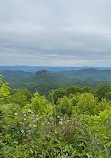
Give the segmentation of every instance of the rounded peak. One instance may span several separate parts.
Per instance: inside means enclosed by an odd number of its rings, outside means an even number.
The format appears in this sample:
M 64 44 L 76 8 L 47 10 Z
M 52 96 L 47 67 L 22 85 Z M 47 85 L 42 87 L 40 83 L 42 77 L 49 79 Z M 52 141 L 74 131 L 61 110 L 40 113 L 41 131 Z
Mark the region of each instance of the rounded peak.
M 55 75 L 51 73 L 46 70 L 42 70 L 37 72 L 36 71 L 35 76 L 47 76 L 51 77 Z

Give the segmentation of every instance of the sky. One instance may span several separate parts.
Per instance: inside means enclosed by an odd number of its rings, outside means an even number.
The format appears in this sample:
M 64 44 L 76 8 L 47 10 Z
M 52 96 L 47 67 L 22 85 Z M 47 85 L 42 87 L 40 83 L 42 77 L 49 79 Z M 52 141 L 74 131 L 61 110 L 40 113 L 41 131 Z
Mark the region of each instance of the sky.
M 18 65 L 41 66 L 107 66 L 111 66 L 111 0 L 0 0 L 0 65 Z

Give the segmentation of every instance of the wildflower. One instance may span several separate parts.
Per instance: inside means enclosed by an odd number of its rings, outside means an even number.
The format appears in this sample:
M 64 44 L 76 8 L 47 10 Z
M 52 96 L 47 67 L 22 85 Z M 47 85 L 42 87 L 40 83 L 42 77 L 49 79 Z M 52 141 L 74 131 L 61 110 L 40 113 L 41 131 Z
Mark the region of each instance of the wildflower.
M 28 112 L 32 112 L 29 108 L 28 111 Z
M 44 123 L 40 124 L 43 125 L 44 125 Z
M 53 118 L 51 117 L 49 118 L 50 122 Z
M 19 114 L 16 113 L 13 115 L 17 116 Z
M 29 127 L 32 127 L 32 124 L 29 124 Z
M 39 118 L 35 118 L 36 121 L 40 119 Z
M 24 130 L 21 130 L 21 133 L 24 133 Z
M 61 121 L 58 122 L 60 123 L 58 124 L 63 125 L 63 122 Z

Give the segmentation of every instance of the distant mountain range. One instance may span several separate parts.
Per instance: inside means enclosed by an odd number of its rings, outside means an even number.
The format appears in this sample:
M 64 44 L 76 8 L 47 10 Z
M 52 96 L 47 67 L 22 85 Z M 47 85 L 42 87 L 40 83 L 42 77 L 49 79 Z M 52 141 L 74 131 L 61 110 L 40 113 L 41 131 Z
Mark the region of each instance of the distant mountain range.
M 75 70 L 67 71 L 63 71 L 59 72 L 60 74 L 69 78 L 80 78 L 90 80 L 95 80 L 102 81 L 100 80 L 105 81 L 111 81 L 111 69 L 107 70 L 99 70 L 94 68 L 91 68 L 87 69 Z
M 86 68 L 88 69 L 71 70 L 57 71 L 57 68 L 56 71 L 49 70 L 51 71 L 44 70 L 36 71 L 37 72 L 29 71 L 30 72 L 19 70 L 4 70 L 0 71 L 0 74 L 4 76 L 3 80 L 5 81 L 3 82 L 7 82 L 9 83 L 11 88 L 15 89 L 16 88 L 26 88 L 32 92 L 33 93 L 37 91 L 42 95 L 44 95 L 48 96 L 48 95 L 51 91 L 52 90 L 59 88 L 63 88 L 65 89 L 70 86 L 73 85 L 79 86 L 80 87 L 89 86 L 93 88 L 95 88 L 100 84 L 104 82 L 108 82 L 111 83 L 111 70 L 100 70 L 93 68 Z
M 66 71 L 64 70 L 68 71 L 73 70 L 78 70 L 85 69 L 94 68 L 100 70 L 107 70 L 111 69 L 111 67 L 87 67 L 89 66 L 82 67 L 60 67 L 56 66 L 58 67 L 48 66 L 0 66 L 0 71 L 7 70 L 20 70 L 30 72 L 34 72 L 43 70 L 52 71 Z

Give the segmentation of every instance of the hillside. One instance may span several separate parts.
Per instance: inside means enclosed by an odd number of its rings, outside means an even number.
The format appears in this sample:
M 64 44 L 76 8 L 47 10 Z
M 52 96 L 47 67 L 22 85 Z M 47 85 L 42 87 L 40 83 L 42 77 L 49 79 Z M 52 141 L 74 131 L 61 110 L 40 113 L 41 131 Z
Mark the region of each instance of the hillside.
M 85 79 L 89 80 L 93 80 L 104 81 L 111 81 L 111 70 L 100 70 L 93 68 L 91 68 L 89 69 L 76 70 L 66 71 L 59 72 L 60 74 L 66 77 L 71 78 L 81 78 L 87 80 Z
M 63 83 L 65 79 L 66 80 L 84 80 L 89 80 L 102 81 L 106 81 L 110 82 L 111 80 L 111 70 L 99 70 L 94 68 L 90 68 L 88 69 L 75 70 L 65 71 L 59 71 L 57 72 L 44 70 L 33 72 L 29 72 L 18 70 L 8 70 L 0 71 L 0 74 L 4 76 L 4 81 L 11 81 L 23 79 L 35 81 L 39 82 L 44 81 L 50 82 L 54 82 L 58 83 L 59 82 Z
M 18 70 L 14 71 L 10 70 L 4 71 L 3 70 L 1 74 L 5 77 L 4 78 L 3 80 L 10 83 L 10 87 L 14 89 L 19 88 L 27 88 L 30 92 L 35 93 L 37 90 L 41 95 L 45 95 L 47 98 L 51 91 L 56 89 L 59 88 L 63 88 L 65 89 L 71 85 L 75 85 L 80 87 L 89 86 L 95 89 L 99 84 L 104 81 L 108 81 L 107 79 L 109 79 L 108 77 L 110 76 L 111 72 L 110 70 L 106 70 L 88 69 L 84 69 L 82 70 L 65 71 L 61 71 L 56 73 L 53 72 L 53 73 L 46 70 L 37 71 L 36 73 L 26 72 Z M 106 80 L 102 80 L 105 79 L 106 76 Z M 108 73 L 108 75 L 105 74 Z M 104 70 L 104 74 L 103 72 Z M 98 74 L 98 78 L 97 76 Z M 102 75 L 103 77 L 101 77 Z
M 46 70 L 41 70 L 43 71 L 39 71 L 35 73 L 35 77 L 53 77 L 54 75 L 55 74 L 51 73 Z
M 4 81 L 7 81 L 8 82 L 17 80 L 22 79 L 26 77 L 33 76 L 33 73 L 31 72 L 27 72 L 19 70 L 3 70 L 5 71 L 0 71 L 0 74 L 4 77 Z

